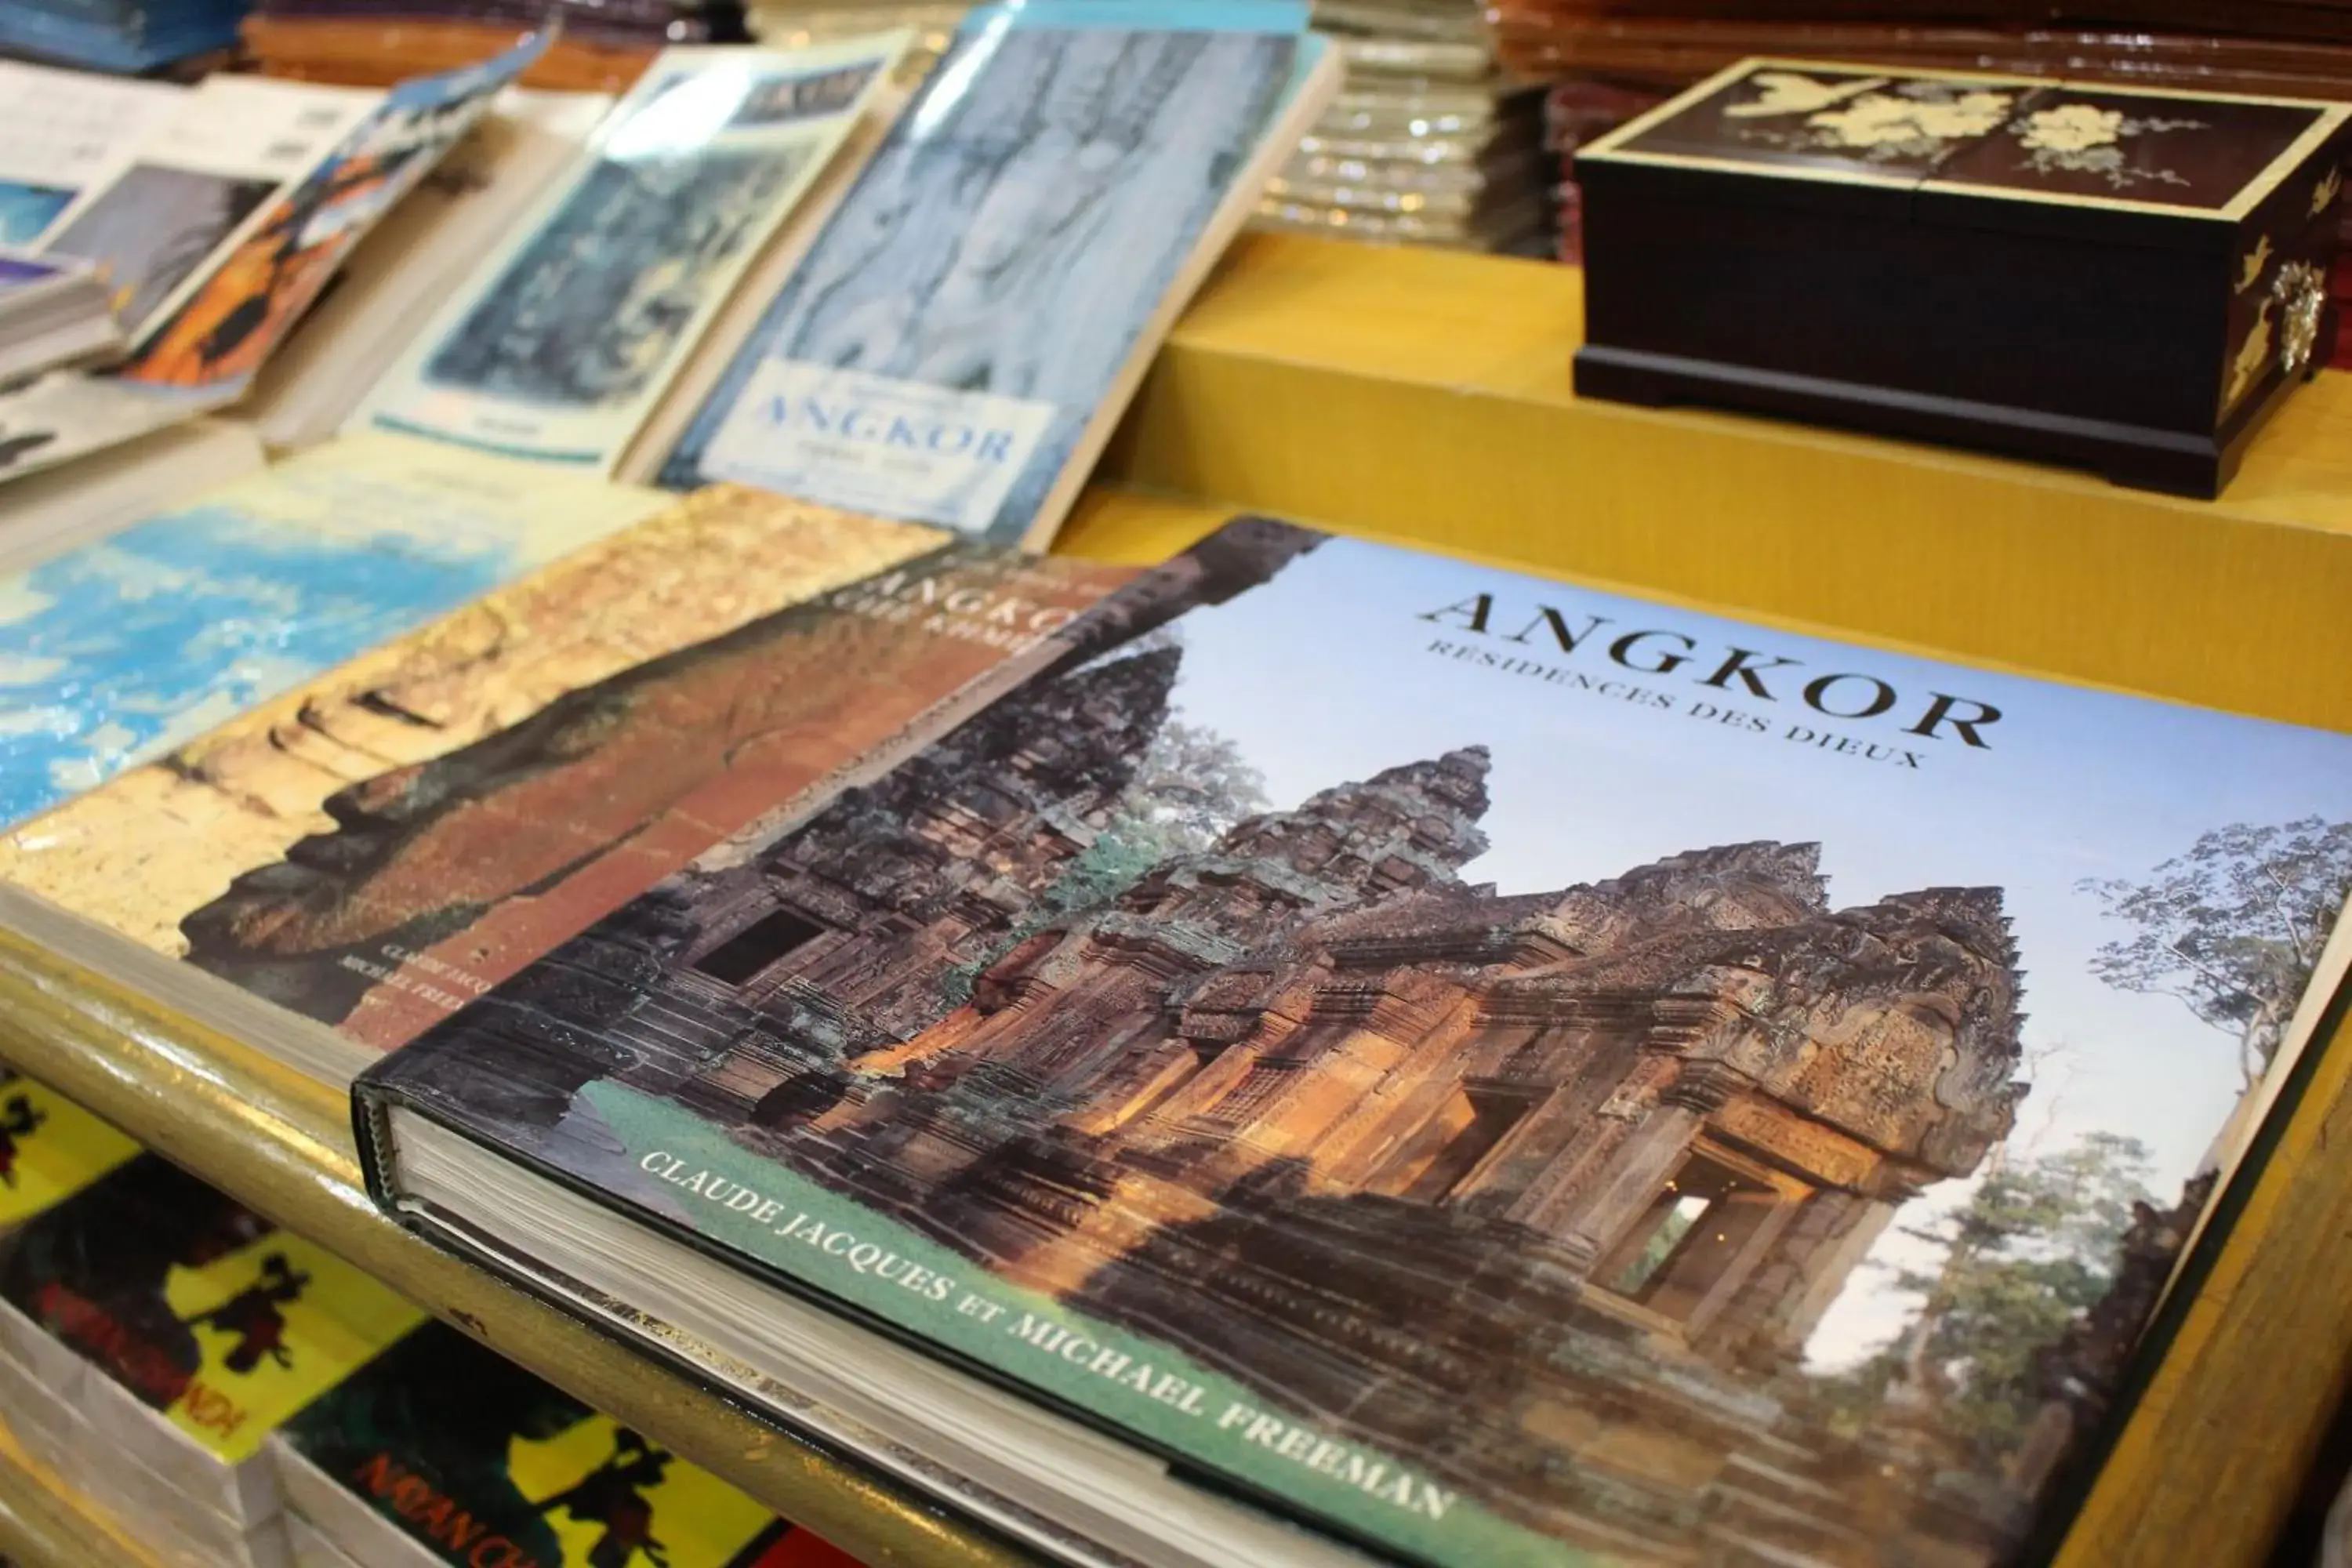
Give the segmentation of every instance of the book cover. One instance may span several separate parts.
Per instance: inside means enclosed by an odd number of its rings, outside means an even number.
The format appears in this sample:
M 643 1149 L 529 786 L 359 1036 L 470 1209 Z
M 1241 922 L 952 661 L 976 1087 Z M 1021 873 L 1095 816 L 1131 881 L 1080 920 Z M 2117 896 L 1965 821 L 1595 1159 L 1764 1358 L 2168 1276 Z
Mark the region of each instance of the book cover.
M 401 81 L 364 118 L 346 127 L 324 155 L 306 159 L 297 179 L 277 190 L 166 311 L 157 310 L 132 356 L 116 374 L 125 381 L 147 385 L 242 394 L 263 362 L 327 285 L 346 255 L 488 110 L 494 98 L 543 54 L 550 38 L 542 32 L 479 64 Z
M 169 82 L 117 79 L 83 72 L 0 60 L 0 245 L 30 246 L 37 243 L 83 190 L 100 183 L 172 117 L 188 89 Z
M 734 832 L 912 726 L 940 723 L 1036 659 L 1048 637 L 1132 574 L 1128 570 L 953 545 L 937 531 L 843 514 L 733 487 L 710 487 L 642 524 L 280 697 L 0 837 L 0 878 L 155 950 L 188 960 L 378 1050 L 397 1045 Z
M 282 1230 L 156 1157 L 141 1157 L 0 1240 L 0 1300 L 226 1465 L 239 1465 L 257 1454 L 273 1428 L 424 1321 L 425 1314 L 326 1250 Z
M 1258 585 L 1166 621 L 1101 634 L 927 750 L 803 821 L 743 833 L 383 1062 L 359 1087 L 372 1139 L 386 1105 L 429 1118 L 680 1237 L 1381 1551 L 1450 1568 L 1699 1558 L 1904 1563 L 2000 1562 L 2104 1420 L 2128 1352 L 2210 1190 L 2225 1131 L 2300 1042 L 2287 1027 L 2352 879 L 2352 740 L 1828 641 L 1457 562 L 1259 524 Z M 401 1167 L 379 1143 L 375 1173 L 396 1203 Z
M 1181 6 L 1043 1 L 975 10 L 662 466 L 660 483 L 684 489 L 714 477 L 1005 541 L 1020 540 L 1069 465 L 1077 444 L 1289 92 L 1304 47 L 1300 8 L 1241 0 Z
M 583 156 L 541 199 L 390 373 L 369 405 L 376 426 L 469 443 L 503 453 L 609 471 L 749 266 L 824 171 L 907 45 L 901 33 L 793 51 L 705 47 L 667 49 L 598 130 Z
M 295 181 L 382 101 L 377 92 L 239 76 L 214 76 L 179 97 L 170 121 L 157 129 L 129 163 L 61 214 L 45 249 L 90 260 L 112 285 L 114 309 L 127 337 L 138 342 L 221 264 L 257 220 L 264 204 Z
M 317 1471 L 443 1561 L 527 1563 L 541 1568 L 633 1568 L 642 1562 L 674 1568 L 853 1568 L 852 1561 L 806 1532 L 793 1531 L 746 1495 L 445 1326 L 429 1323 L 406 1336 L 285 1426 L 280 1439 Z
M 156 756 L 340 662 L 658 510 L 658 494 L 564 474 L 547 474 L 441 445 L 370 434 L 325 447 L 177 510 L 0 577 L 0 822 L 16 820 Z
M 81 1191 L 142 1152 L 136 1143 L 44 1086 L 0 1066 L 0 1233 L 8 1230 Z

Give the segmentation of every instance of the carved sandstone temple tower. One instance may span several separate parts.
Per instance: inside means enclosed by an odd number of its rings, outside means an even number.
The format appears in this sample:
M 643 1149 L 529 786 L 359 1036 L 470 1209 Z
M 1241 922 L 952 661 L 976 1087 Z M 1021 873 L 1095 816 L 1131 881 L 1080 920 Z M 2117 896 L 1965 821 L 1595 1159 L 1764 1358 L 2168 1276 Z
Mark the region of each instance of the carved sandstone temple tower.
M 1875 1563 L 1874 1533 L 1952 1534 L 1868 1468 L 1843 1474 L 1782 1376 L 1898 1205 L 1934 1183 L 1968 1174 L 2010 1130 L 2017 1100 L 2019 974 L 1997 889 L 1934 889 L 1832 910 L 1811 845 L 1744 844 L 1676 855 L 1592 884 L 1505 897 L 1458 874 L 1483 853 L 1488 754 L 1475 746 L 1390 770 L 1245 822 L 1088 908 L 1046 897 L 1107 824 L 1163 712 L 1177 656 L 1166 650 L 1094 666 L 1034 689 L 759 856 L 677 889 L 667 969 L 607 1036 L 635 1058 L 625 1080 L 696 1105 L 736 1129 L 738 1140 L 911 1222 L 1003 1274 L 1182 1346 L 1290 1411 L 1415 1458 L 1530 1524 L 1597 1546 L 1667 1542 L 1730 1508 L 1738 1531 L 1798 1562 Z

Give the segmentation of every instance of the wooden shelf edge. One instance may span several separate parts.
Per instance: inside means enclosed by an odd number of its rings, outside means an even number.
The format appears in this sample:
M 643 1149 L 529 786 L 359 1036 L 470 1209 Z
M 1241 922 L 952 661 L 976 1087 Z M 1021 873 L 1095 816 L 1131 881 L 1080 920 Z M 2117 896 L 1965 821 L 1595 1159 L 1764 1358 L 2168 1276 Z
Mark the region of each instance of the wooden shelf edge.
M 541 1377 L 730 1482 L 790 1521 L 814 1531 L 875 1568 L 1018 1568 L 1033 1560 L 992 1534 L 841 1456 L 765 1422 L 670 1369 L 410 1235 L 378 1212 L 362 1191 L 343 1095 L 11 933 L 0 932 L 0 1058 L 289 1230 L 318 1243 Z M 45 1515 L 0 1479 L 0 1500 L 37 1525 Z

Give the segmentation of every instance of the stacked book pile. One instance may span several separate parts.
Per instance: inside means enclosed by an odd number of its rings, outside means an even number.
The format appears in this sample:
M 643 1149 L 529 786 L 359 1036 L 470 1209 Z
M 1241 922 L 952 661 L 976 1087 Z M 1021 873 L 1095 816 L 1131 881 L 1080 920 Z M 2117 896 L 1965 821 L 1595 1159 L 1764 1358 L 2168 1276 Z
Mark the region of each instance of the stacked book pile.
M 523 85 L 547 90 L 612 92 L 627 89 L 664 44 L 740 38 L 736 8 L 702 0 L 259 0 L 242 27 L 245 49 L 267 74 L 315 81 L 382 87 L 411 76 L 453 68 L 498 50 L 519 31 L 561 20 L 561 34 L 523 76 Z
M 1549 146 L 1567 163 L 1577 146 L 1738 59 L 1753 57 L 1882 63 L 1897 68 L 2059 77 L 2128 86 L 2352 100 L 2352 7 L 2337 4 L 2211 5 L 2191 0 L 2142 0 L 2122 7 L 2045 6 L 2022 22 L 2011 8 L 1914 5 L 1898 0 L 1780 0 L 1761 5 L 1717 0 L 1497 0 L 1493 9 L 1499 56 L 1512 71 L 1551 84 L 1547 117 Z M 1577 258 L 1577 200 L 1571 167 L 1559 190 L 1563 257 Z M 2352 304 L 2352 269 L 2339 265 L 2333 291 L 2339 304 Z M 2337 346 L 2338 364 L 2352 365 L 2352 332 Z
M 208 57 L 223 58 L 236 42 L 238 24 L 249 0 L 14 0 L 0 8 L 0 51 L 89 69 L 130 75 L 154 71 L 179 65 L 191 65 Z
M 1318 0 L 1313 19 L 1337 46 L 1347 73 L 1340 93 L 1267 189 L 1256 219 L 1259 226 L 1369 240 L 1524 253 L 1544 251 L 1551 230 L 1550 160 L 1542 147 L 1539 93 L 1512 83 L 1497 68 L 1489 34 L 1473 0 Z

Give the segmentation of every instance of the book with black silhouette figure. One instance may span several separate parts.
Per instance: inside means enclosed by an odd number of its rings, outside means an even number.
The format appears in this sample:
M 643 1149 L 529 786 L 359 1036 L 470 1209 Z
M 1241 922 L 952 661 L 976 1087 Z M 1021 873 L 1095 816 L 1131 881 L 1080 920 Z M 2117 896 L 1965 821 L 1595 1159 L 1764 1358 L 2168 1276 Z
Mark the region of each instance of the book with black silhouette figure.
M 935 742 L 815 812 L 749 827 L 388 1058 L 357 1086 L 364 1163 L 380 1201 L 410 1225 L 795 1420 L 791 1395 L 826 1401 L 1091 1542 L 1095 1561 L 1265 1565 L 1382 1558 L 1457 1568 L 1627 1562 L 1999 1563 L 2065 1505 L 2181 1253 L 2314 1026 L 2351 942 L 2326 946 L 2352 875 L 2352 739 L 1990 672 L 1250 520 L 1209 541 L 1223 586 L 1201 596 L 1202 554 L 1141 577 L 1059 634 L 1066 651 Z
M 743 1493 L 451 1330 L 435 1322 L 415 1330 L 284 1426 L 275 1439 L 291 1513 L 349 1558 L 372 1568 L 425 1568 L 478 1561 L 528 1563 L 541 1568 L 632 1568 L 643 1562 L 679 1568 L 855 1568 L 854 1561 L 810 1532 L 795 1530 Z
M 139 1146 L 96 1117 L 40 1084 L 0 1065 L 0 1233 L 5 1233 L 78 1193 L 139 1154 Z
M 142 1154 L 0 1239 L 0 1403 L 11 1431 L 26 1447 L 134 1528 L 162 1542 L 174 1562 L 273 1564 L 286 1561 L 277 1474 L 265 1445 L 273 1429 L 423 1321 L 422 1312 L 324 1249 L 282 1230 L 155 1156 Z

